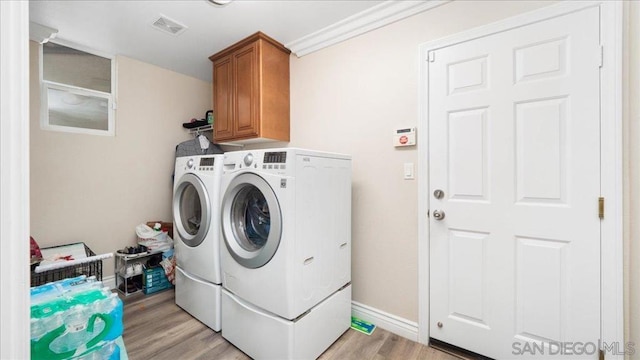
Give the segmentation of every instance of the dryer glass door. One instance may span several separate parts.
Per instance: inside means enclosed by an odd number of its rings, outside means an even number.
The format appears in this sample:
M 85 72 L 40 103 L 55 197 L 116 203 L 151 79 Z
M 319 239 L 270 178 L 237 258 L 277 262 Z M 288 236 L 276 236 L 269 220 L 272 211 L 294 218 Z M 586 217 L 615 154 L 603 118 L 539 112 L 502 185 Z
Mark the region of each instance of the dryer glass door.
M 277 250 L 281 235 L 281 216 L 280 207 L 273 189 L 262 177 L 252 173 L 245 173 L 232 180 L 224 196 L 222 211 L 225 243 L 230 253 L 239 264 L 249 268 L 258 268 L 269 262 Z
M 211 217 L 209 197 L 203 183 L 198 177 L 193 174 L 188 173 L 181 177 L 174 193 L 173 206 L 173 210 L 176 228 L 181 241 L 188 246 L 194 247 L 200 245 L 204 239 L 210 226 Z

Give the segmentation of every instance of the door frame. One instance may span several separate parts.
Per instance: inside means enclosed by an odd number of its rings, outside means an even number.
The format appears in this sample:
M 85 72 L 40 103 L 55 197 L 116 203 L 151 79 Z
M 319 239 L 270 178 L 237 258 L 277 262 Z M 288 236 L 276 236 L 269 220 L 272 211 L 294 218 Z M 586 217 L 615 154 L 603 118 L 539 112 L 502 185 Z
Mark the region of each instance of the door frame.
M 422 44 L 420 48 L 419 126 L 421 130 L 418 134 L 419 152 L 418 217 L 418 287 L 418 341 L 426 345 L 429 341 L 429 287 L 430 247 L 428 211 L 430 203 L 429 191 L 428 132 L 429 115 L 428 93 L 428 63 L 430 51 L 568 14 L 592 7 L 601 7 L 601 22 L 602 66 L 600 71 L 601 89 L 601 174 L 601 194 L 605 199 L 605 217 L 601 222 L 601 341 L 608 344 L 617 342 L 620 350 L 624 348 L 623 287 L 623 163 L 622 120 L 622 47 L 623 3 L 618 1 L 564 1 L 556 4 Z M 621 355 L 607 354 L 607 359 L 622 359 Z M 593 199 L 595 210 L 597 199 Z
M 29 150 L 29 84 L 29 3 L 22 1 L 0 1 L 0 77 L 2 81 L 0 85 L 0 161 L 1 166 L 0 173 L 0 234 L 3 254 L 9 254 L 0 259 L 0 281 L 5 289 L 0 300 L 0 335 L 0 358 L 24 359 L 29 358 L 30 350 L 29 340 L 30 336 L 29 313 L 30 306 L 28 260 L 25 255 L 30 248 L 26 238 L 30 235 Z

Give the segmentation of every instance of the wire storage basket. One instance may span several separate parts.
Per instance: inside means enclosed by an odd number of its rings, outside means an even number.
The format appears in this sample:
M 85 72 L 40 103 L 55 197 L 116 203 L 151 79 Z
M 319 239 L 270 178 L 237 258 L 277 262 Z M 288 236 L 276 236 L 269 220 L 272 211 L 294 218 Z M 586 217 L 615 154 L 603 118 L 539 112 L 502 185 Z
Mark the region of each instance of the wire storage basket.
M 81 263 L 59 268 L 37 272 L 32 267 L 31 272 L 31 287 L 42 285 L 46 283 L 68 278 L 75 277 L 80 275 L 95 276 L 98 281 L 102 281 L 103 265 L 102 258 Z M 84 247 L 85 254 L 87 258 L 95 257 L 96 255 L 86 244 L 82 243 L 72 244 L 73 245 L 79 245 Z M 56 249 L 62 249 L 69 246 L 68 244 L 40 249 L 44 251 L 56 251 Z

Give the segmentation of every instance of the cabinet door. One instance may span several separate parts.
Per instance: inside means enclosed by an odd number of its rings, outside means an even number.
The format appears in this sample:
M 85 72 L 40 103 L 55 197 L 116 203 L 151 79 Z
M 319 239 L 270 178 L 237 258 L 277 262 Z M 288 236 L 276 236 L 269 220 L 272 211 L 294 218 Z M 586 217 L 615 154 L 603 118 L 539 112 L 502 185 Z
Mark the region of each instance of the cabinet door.
M 213 65 L 213 91 L 214 127 L 214 141 L 230 139 L 234 136 L 233 129 L 233 84 L 232 57 L 229 56 L 216 60 Z
M 234 132 L 236 138 L 244 138 L 258 136 L 259 132 L 259 111 L 260 107 L 259 70 L 259 43 L 255 42 L 242 48 L 233 54 L 235 85 L 235 122 Z

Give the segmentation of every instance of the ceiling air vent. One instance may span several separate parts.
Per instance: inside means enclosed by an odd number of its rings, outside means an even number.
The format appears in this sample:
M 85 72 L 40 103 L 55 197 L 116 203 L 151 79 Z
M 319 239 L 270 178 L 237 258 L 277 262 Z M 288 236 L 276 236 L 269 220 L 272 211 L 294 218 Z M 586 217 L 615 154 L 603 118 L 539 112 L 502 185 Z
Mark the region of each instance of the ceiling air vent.
M 159 15 L 161 16 L 153 22 L 152 25 L 155 28 L 173 35 L 178 35 L 185 31 L 188 28 L 184 25 L 163 15 Z

